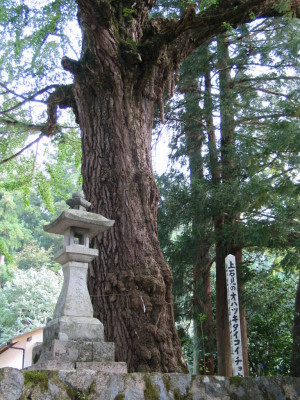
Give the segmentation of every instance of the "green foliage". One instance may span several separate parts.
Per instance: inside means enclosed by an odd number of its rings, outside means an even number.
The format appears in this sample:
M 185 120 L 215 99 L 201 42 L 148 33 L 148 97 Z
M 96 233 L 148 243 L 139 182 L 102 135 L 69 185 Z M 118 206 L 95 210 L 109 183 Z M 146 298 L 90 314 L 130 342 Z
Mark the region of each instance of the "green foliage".
M 231 34 L 235 33 L 234 32 L 234 29 L 230 23 L 224 22 L 223 21 L 222 26 L 223 28 Z
M 75 1 L 63 2 L 58 0 L 41 2 L 33 1 L 21 5 L 17 0 L 7 1 L 3 0 L 1 4 L 0 21 L 0 148 L 0 189 L 13 190 L 22 189 L 25 199 L 32 186 L 38 189 L 48 209 L 53 212 L 53 195 L 58 195 L 64 192 L 61 188 L 73 186 L 75 173 L 76 186 L 81 184 L 78 180 L 81 155 L 80 138 L 73 115 L 65 110 L 58 110 L 57 136 L 47 138 L 47 96 L 60 85 L 72 82 L 72 76 L 61 67 L 61 56 L 78 58 L 81 41 L 81 35 L 77 22 Z M 70 169 L 73 164 L 72 174 L 66 173 L 66 168 Z M 18 159 L 13 157 L 20 152 Z
M 201 0 L 199 3 L 199 7 L 201 11 L 204 10 L 205 10 L 213 6 L 217 6 L 218 4 L 218 0 Z
M 252 10 L 249 14 L 249 16 L 251 20 L 255 20 L 256 16 L 255 18 L 255 14 Z
M 201 278 L 201 268 L 214 260 L 217 245 L 226 255 L 235 249 L 251 249 L 252 253 L 270 251 L 274 254 L 280 254 L 278 261 L 280 268 L 292 270 L 299 269 L 299 190 L 297 185 L 299 166 L 299 136 L 298 101 L 299 71 L 294 39 L 299 40 L 300 29 L 298 21 L 267 20 L 229 32 L 229 57 L 226 61 L 226 69 L 222 69 L 216 56 L 216 42 L 200 47 L 183 65 L 178 88 L 181 95 L 170 104 L 166 119 L 170 121 L 169 128 L 174 130 L 172 159 L 187 167 L 190 176 L 174 170 L 158 179 L 161 197 L 159 212 L 159 235 L 164 253 L 172 266 L 174 278 L 175 314 L 177 322 L 188 328 L 190 321 L 203 313 L 200 308 L 196 313 L 197 298 L 204 302 Z M 269 339 L 274 341 L 269 368 L 263 366 L 265 374 L 287 373 L 291 347 L 290 324 L 287 329 L 275 330 L 276 324 L 285 325 L 284 312 L 270 315 L 273 321 L 268 331 Z M 290 288 L 286 300 L 289 322 L 293 311 L 293 297 L 296 289 L 289 277 L 284 281 Z M 281 277 L 276 280 L 272 274 L 266 274 L 271 284 L 266 286 L 270 291 L 274 283 L 274 298 L 281 295 Z M 267 290 L 263 291 L 249 281 L 246 288 L 262 302 L 267 295 Z M 287 356 L 279 360 L 277 352 L 281 334 Z M 255 343 L 255 323 L 253 318 L 253 334 L 248 324 L 249 343 Z M 254 361 L 252 374 L 258 374 L 254 347 L 249 350 Z M 228 69 L 232 71 L 227 76 L 227 86 L 224 91 L 224 77 L 220 74 Z M 187 355 L 191 354 L 192 345 L 182 332 L 181 336 L 188 345 Z M 249 318 L 259 315 L 249 303 Z M 223 123 L 233 118 L 224 130 Z M 219 74 L 219 80 L 207 80 Z M 211 135 L 215 134 L 215 145 L 212 140 Z M 209 91 L 209 83 L 214 89 Z M 229 136 L 232 142 L 226 142 Z M 260 70 L 254 69 L 259 64 Z
M 201 1 L 193 0 L 164 0 L 161 2 L 156 4 L 151 11 L 151 17 L 158 17 L 160 16 L 170 18 L 179 17 L 186 11 L 188 6 L 194 6 L 197 11 L 200 12 L 207 10 L 212 7 L 218 6 L 218 0 L 199 0 Z
M 16 271 L 16 267 L 13 265 L 8 263 L 6 259 L 6 262 L 0 266 L 0 278 L 1 288 L 5 282 L 10 281 L 11 281 Z
M 123 16 L 126 17 L 131 17 L 134 12 L 134 11 L 133 9 L 124 7 L 123 10 Z
M 53 257 L 53 248 L 51 247 L 47 250 L 44 248 L 39 246 L 38 242 L 36 240 L 32 240 L 25 245 L 19 252 L 17 252 L 12 263 L 12 266 L 15 266 L 15 269 L 27 270 L 31 268 L 38 271 L 44 267 L 50 268 L 54 270 L 57 270 L 61 267 L 57 264 L 53 263 L 52 259 Z
M 9 1 L 3 0 L 1 6 L 0 22 L 1 26 L 1 43 L 6 45 L 1 47 L 0 58 L 1 65 L 6 69 L 1 70 L 7 72 L 1 76 L 6 76 L 10 81 L 12 77 L 22 79 L 28 78 L 27 88 L 33 83 L 30 78 L 38 79 L 38 83 L 45 83 L 45 77 L 54 76 L 58 79 L 69 76 L 60 69 L 60 75 L 57 70 L 59 59 L 62 55 L 61 51 L 68 51 L 68 47 L 72 47 L 68 33 L 70 19 L 76 17 L 76 5 L 74 1 L 70 1 L 66 3 L 59 1 L 47 1 L 43 2 L 31 1 L 29 7 L 27 4 L 19 5 L 21 3 L 15 0 Z M 48 58 L 50 52 L 52 57 Z
M 22 199 L 20 195 L 2 190 L 0 193 L 0 232 L 2 244 L 4 250 L 3 254 L 9 254 L 11 255 L 17 250 L 31 237 L 31 233 L 27 226 L 19 220 L 20 216 L 20 205 L 22 205 Z M 24 211 L 24 206 L 22 208 Z
M 12 260 L 12 256 L 9 253 L 6 245 L 4 241 L 2 240 L 0 240 L 0 254 L 4 256 L 8 263 L 9 261 L 9 264 Z
M 192 222 L 192 215 L 200 215 L 205 227 L 209 219 L 221 218 L 226 215 L 221 239 L 215 232 L 215 239 L 222 240 L 224 250 L 228 251 L 233 239 L 237 245 L 260 246 L 275 248 L 296 248 L 300 238 L 296 233 L 299 229 L 299 195 L 296 183 L 299 166 L 299 122 L 296 116 L 297 104 L 293 99 L 296 94 L 298 64 L 288 39 L 282 37 L 283 32 L 288 38 L 299 37 L 299 22 L 280 23 L 275 34 L 270 28 L 270 24 L 267 20 L 264 24 L 265 32 L 261 24 L 257 29 L 261 33 L 259 45 L 251 38 L 256 30 L 255 25 L 252 29 L 245 27 L 241 28 L 242 41 L 232 44 L 232 65 L 240 66 L 235 69 L 236 77 L 231 92 L 232 100 L 237 99 L 234 104 L 236 126 L 234 136 L 234 144 L 230 151 L 235 164 L 235 176 L 217 186 L 212 180 L 212 168 L 209 150 L 210 144 L 207 138 L 207 123 L 205 117 L 207 111 L 203 104 L 206 95 L 204 85 L 197 91 L 193 82 L 198 78 L 202 83 L 204 74 L 203 65 L 209 65 L 211 75 L 215 74 L 214 44 L 211 45 L 210 57 L 205 56 L 205 50 L 201 48 L 183 65 L 181 81 L 179 85 L 180 90 L 186 93 L 184 101 L 180 99 L 171 111 L 170 120 L 183 121 L 173 126 L 174 130 L 181 132 L 180 140 L 174 140 L 173 158 L 183 160 L 191 166 L 191 151 L 198 146 L 202 146 L 202 157 L 198 161 L 198 169 L 204 168 L 204 176 L 193 177 L 193 185 L 185 188 L 186 198 L 181 198 L 180 180 L 187 179 L 179 174 L 175 177 L 175 173 L 165 178 L 172 181 L 171 197 L 162 201 L 162 207 L 172 200 L 170 215 L 174 214 L 175 209 L 179 210 L 178 218 L 172 219 L 181 230 L 191 230 L 186 221 Z M 261 74 L 252 74 L 252 61 L 255 65 L 257 61 L 246 55 L 250 46 L 254 58 L 260 56 Z M 217 141 L 216 156 L 221 169 L 221 147 Z M 218 114 L 218 97 L 213 93 L 212 98 L 215 109 L 211 110 Z M 231 222 L 239 212 L 244 216 L 237 225 Z M 168 226 L 168 216 L 161 215 L 163 226 Z M 293 64 L 293 74 L 291 66 L 287 77 L 285 64 Z M 190 134 L 198 131 L 197 143 Z M 275 46 L 276 41 L 280 41 L 281 46 Z M 205 127 L 201 133 L 199 124 Z M 216 132 L 220 127 L 215 123 Z
M 55 273 L 43 267 L 38 272 L 33 269 L 23 270 L 17 270 L 11 282 L 6 283 L 0 292 L 0 344 L 17 335 L 27 332 L 45 325 L 48 318 L 51 318 L 61 288 L 62 280 L 61 274 Z
M 248 342 L 249 364 L 251 374 L 255 376 L 264 375 L 289 375 L 290 361 L 292 347 L 292 334 L 294 303 L 295 292 L 297 281 L 297 275 L 288 276 L 272 272 L 272 270 L 259 268 L 251 271 L 251 280 L 246 283 L 246 301 L 248 336 Z
M 0 183 L 0 188 L 10 191 L 18 190 L 23 192 L 23 197 L 27 204 L 30 192 L 33 187 L 37 189 L 42 199 L 48 210 L 54 213 L 54 205 L 53 207 L 54 196 L 65 198 L 71 192 L 80 187 L 82 183 L 80 174 L 81 162 L 81 144 L 79 134 L 77 130 L 70 130 L 69 132 L 61 135 L 57 135 L 52 141 L 50 147 L 44 147 L 43 152 L 39 156 L 31 155 L 17 158 L 8 163 L 0 165 L 0 175 L 2 179 Z M 0 145 L 0 154 L 1 152 L 1 143 Z
M 1 286 L 8 280 L 11 280 L 17 268 L 24 269 L 32 268 L 39 269 L 44 266 L 55 271 L 58 269 L 58 265 L 53 260 L 53 255 L 61 245 L 61 237 L 53 237 L 43 231 L 43 225 L 47 224 L 50 220 L 54 218 L 44 207 L 40 197 L 36 195 L 36 191 L 30 191 L 28 195 L 29 205 L 24 202 L 23 193 L 17 191 L 9 192 L 2 189 L 0 192 L 0 220 L 1 248 L 0 252 L 5 258 L 5 264 L 1 266 L 0 272 Z M 67 207 L 65 202 L 55 201 L 55 209 L 57 214 Z
M 291 9 L 291 4 L 290 0 L 280 0 L 278 3 L 274 4 L 274 8 L 278 13 L 286 15 L 290 13 Z

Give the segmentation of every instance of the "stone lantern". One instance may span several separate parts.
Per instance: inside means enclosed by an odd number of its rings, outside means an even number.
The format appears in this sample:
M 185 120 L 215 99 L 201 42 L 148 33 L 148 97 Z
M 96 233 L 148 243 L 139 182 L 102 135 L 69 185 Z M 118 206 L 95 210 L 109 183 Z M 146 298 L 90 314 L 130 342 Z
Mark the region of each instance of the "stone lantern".
M 98 256 L 98 250 L 89 248 L 89 242 L 91 238 L 109 229 L 114 225 L 114 221 L 107 219 L 99 214 L 92 213 L 85 211 L 91 204 L 85 200 L 82 191 L 77 191 L 67 203 L 72 208 L 65 211 L 54 221 L 48 225 L 44 226 L 44 230 L 49 233 L 64 235 L 64 246 L 55 257 L 56 261 L 62 265 L 64 280 L 62 289 L 54 313 L 53 318 L 44 329 L 43 344 L 36 346 L 33 352 L 33 369 L 92 369 L 110 372 L 126 372 L 127 368 L 125 363 L 114 363 L 114 343 L 104 342 L 104 331 L 102 323 L 97 319 L 93 317 L 93 309 L 87 287 L 87 275 L 88 263 Z

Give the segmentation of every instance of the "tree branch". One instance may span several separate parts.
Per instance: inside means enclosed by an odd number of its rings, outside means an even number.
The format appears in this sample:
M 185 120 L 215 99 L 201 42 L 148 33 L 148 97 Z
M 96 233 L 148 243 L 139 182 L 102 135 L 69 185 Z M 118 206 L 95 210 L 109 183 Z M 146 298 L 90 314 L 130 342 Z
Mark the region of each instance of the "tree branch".
M 275 113 L 273 114 L 267 114 L 259 115 L 255 115 L 252 117 L 246 117 L 240 118 L 236 120 L 236 126 L 241 124 L 244 123 L 261 124 L 256 120 L 261 119 L 265 119 L 276 118 L 278 121 L 278 118 L 283 117 L 295 118 L 299 118 L 298 116 L 293 114 L 287 115 L 287 113 Z
M 76 122 L 78 122 L 78 115 L 77 106 L 74 98 L 73 91 L 73 85 L 66 85 L 57 87 L 55 91 L 51 93 L 47 100 L 47 112 L 48 116 L 47 123 L 47 136 L 54 136 L 57 132 L 57 111 L 58 107 L 63 109 L 68 108 L 72 108 L 76 118 Z
M 80 68 L 80 63 L 76 60 L 74 60 L 68 57 L 64 56 L 62 59 L 61 63 L 64 69 L 70 72 L 74 75 L 80 72 L 81 66 Z
M 38 102 L 41 103 L 45 103 L 45 101 L 37 100 L 35 100 L 36 97 L 52 89 L 55 89 L 59 87 L 59 85 L 55 84 L 44 87 L 46 88 L 41 89 L 30 96 L 28 97 L 23 96 L 25 95 L 21 95 L 8 88 L 4 84 L 0 82 L 0 86 L 4 88 L 5 88 L 6 92 L 10 93 L 17 97 L 19 97 L 23 99 L 24 100 L 20 102 L 9 108 L 2 111 L 0 111 L 0 115 L 3 114 L 10 112 L 20 107 L 26 103 L 32 101 Z
M 228 26 L 235 28 L 239 25 L 253 20 L 253 15 L 256 18 L 273 17 L 282 16 L 275 6 L 281 3 L 277 0 L 273 1 L 269 0 L 238 0 L 234 2 L 230 0 L 222 0 L 217 6 L 213 6 L 203 12 L 195 13 L 195 6 L 190 6 L 180 20 L 174 20 L 161 23 L 159 31 L 151 37 L 147 38 L 157 46 L 162 47 L 166 44 L 174 42 L 174 46 L 177 47 L 177 52 L 182 61 L 192 51 L 208 40 L 217 35 L 228 30 Z M 300 0 L 290 0 L 290 11 L 298 18 L 300 14 L 298 9 L 300 5 Z
M 21 150 L 9 157 L 3 160 L 0 160 L 0 165 L 6 163 L 22 154 L 22 153 L 36 143 L 38 143 L 44 135 L 42 132 L 38 137 L 38 138 L 31 142 L 27 145 L 21 149 Z
M 276 96 L 279 96 L 287 98 L 289 97 L 289 94 L 288 94 L 281 92 L 271 90 L 263 88 L 258 87 L 254 85 L 254 84 L 250 86 L 251 85 L 241 85 L 237 84 L 238 88 L 243 89 L 249 90 L 249 89 L 261 92 L 268 94 L 272 94 Z
M 7 125 L 14 126 L 21 126 L 23 130 L 27 131 L 36 132 L 40 132 L 42 131 L 44 135 L 46 131 L 46 125 L 40 125 L 28 124 L 24 122 L 17 121 L 17 120 L 10 116 L 6 116 L 6 118 L 0 118 L 0 123 L 3 123 Z

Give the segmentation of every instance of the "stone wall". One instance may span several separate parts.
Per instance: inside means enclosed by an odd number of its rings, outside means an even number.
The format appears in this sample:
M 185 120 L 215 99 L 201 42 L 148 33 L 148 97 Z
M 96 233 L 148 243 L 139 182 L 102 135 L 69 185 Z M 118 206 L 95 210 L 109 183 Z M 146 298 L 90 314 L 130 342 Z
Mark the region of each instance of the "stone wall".
M 179 374 L 142 373 L 124 374 L 103 373 L 90 370 L 66 371 L 39 371 L 25 370 L 21 371 L 9 368 L 0 369 L 0 400 L 7 400 L 126 400 L 161 400 L 165 399 L 180 400 L 186 399 L 191 400 L 210 400 L 214 399 L 225 400 L 233 399 L 254 400 L 300 400 L 300 378 L 281 377 L 241 378 L 208 377 Z

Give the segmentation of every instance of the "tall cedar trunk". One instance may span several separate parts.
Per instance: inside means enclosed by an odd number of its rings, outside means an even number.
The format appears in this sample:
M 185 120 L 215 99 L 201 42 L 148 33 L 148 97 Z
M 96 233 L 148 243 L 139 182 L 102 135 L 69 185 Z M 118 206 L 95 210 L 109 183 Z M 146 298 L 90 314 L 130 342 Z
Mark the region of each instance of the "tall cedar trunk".
M 195 306 L 195 294 L 197 290 L 196 286 L 196 282 L 194 278 L 193 293 L 194 291 L 193 296 L 194 299 L 193 304 L 193 369 L 192 371 L 194 375 L 195 375 L 199 374 L 200 368 L 199 370 L 200 360 L 200 349 L 201 343 L 200 345 L 199 339 L 201 336 L 201 332 L 200 325 L 198 320 L 199 314 Z
M 230 336 L 228 320 L 227 299 L 227 292 L 225 270 L 224 266 L 225 262 L 225 256 L 221 239 L 223 232 L 224 218 L 217 215 L 214 219 L 214 228 L 216 236 L 216 246 L 215 250 L 216 256 L 215 262 L 216 266 L 216 328 L 217 350 L 218 358 L 217 362 L 218 368 L 218 375 L 231 376 L 232 372 L 230 342 Z M 209 145 L 210 174 L 211 172 L 212 182 L 216 187 L 220 187 L 221 183 L 221 174 L 217 148 L 215 132 L 213 120 L 213 103 L 211 89 L 211 75 L 208 67 L 205 74 L 204 118 L 206 122 Z
M 220 69 L 220 105 L 221 127 L 221 153 L 222 175 L 223 184 L 231 183 L 237 180 L 238 173 L 235 158 L 235 130 L 234 110 L 233 106 L 234 102 L 232 91 L 233 83 L 231 76 L 231 63 L 228 46 L 229 42 L 227 35 L 220 35 L 218 39 L 218 61 Z M 245 376 L 248 376 L 248 362 L 247 339 L 247 332 L 246 313 L 244 303 L 240 300 L 240 312 L 241 332 L 243 347 L 243 363 Z M 236 258 L 236 266 L 242 265 L 242 250 L 238 244 L 241 238 L 235 237 L 235 232 L 232 232 L 232 243 L 229 247 L 229 253 L 233 254 Z M 240 217 L 238 210 L 230 214 L 224 218 L 224 221 L 232 225 L 236 224 Z M 244 289 L 241 274 L 238 274 L 240 294 Z M 244 296 L 240 296 L 242 300 Z
M 185 113 L 185 118 L 186 122 L 184 127 L 184 131 L 186 138 L 189 156 L 190 181 L 193 198 L 196 196 L 195 188 L 195 184 L 203 174 L 203 162 L 201 154 L 202 148 L 203 134 L 202 130 L 194 126 L 193 109 L 194 98 L 192 93 L 185 93 L 186 108 Z M 200 364 L 201 330 L 199 318 L 202 311 L 198 300 L 199 296 L 202 291 L 202 283 L 199 274 L 197 261 L 195 261 L 193 268 L 193 311 L 192 309 L 193 320 L 193 374 L 198 374 Z M 202 246 L 198 242 L 198 237 L 197 233 L 199 229 L 200 217 L 197 212 L 197 210 L 194 206 L 192 221 L 192 235 L 193 233 L 192 243 L 196 246 Z M 194 249 L 195 254 L 198 254 L 198 249 Z M 192 108 L 190 111 L 189 107 L 192 102 Z M 201 255 L 199 260 L 202 260 Z
M 232 365 L 228 311 L 227 290 L 225 268 L 225 259 L 229 252 L 228 239 L 224 237 L 224 224 L 229 223 L 228 219 L 228 214 L 217 217 L 215 224 L 217 240 L 216 247 L 216 329 L 218 352 L 218 375 L 232 376 Z M 230 87 L 231 81 L 230 73 L 231 71 L 227 37 L 225 33 L 224 35 L 219 35 L 217 43 L 217 51 L 219 71 L 220 111 L 221 149 L 221 168 L 222 186 L 231 179 L 235 179 L 232 175 L 234 167 L 233 156 L 234 141 L 233 136 L 234 124 L 231 93 Z
M 221 141 L 221 163 L 222 185 L 231 184 L 236 181 L 238 173 L 235 160 L 235 136 L 234 131 L 235 125 L 234 116 L 232 88 L 233 84 L 231 77 L 231 63 L 228 46 L 229 46 L 229 40 L 225 33 L 218 36 L 218 54 L 220 97 L 220 119 Z M 242 264 L 242 251 L 240 248 L 236 249 L 239 238 L 234 237 L 234 231 L 231 235 L 231 244 L 225 236 L 224 224 L 229 224 L 233 226 L 239 218 L 238 210 L 230 212 L 231 205 L 227 205 L 229 206 L 227 213 L 216 223 L 218 240 L 219 251 L 218 261 L 220 264 L 217 268 L 217 274 L 217 292 L 220 296 L 217 308 L 222 306 L 220 302 L 223 302 L 223 307 L 227 309 L 227 304 L 225 270 L 225 256 L 232 252 L 236 257 L 237 264 Z M 219 354 L 219 346 L 218 349 L 218 355 L 221 361 L 225 365 L 218 365 L 218 372 L 227 375 L 232 375 L 232 367 L 228 367 L 231 362 L 231 357 L 228 350 L 225 346 L 230 346 L 230 341 L 229 330 L 226 329 L 224 342 L 221 347 L 222 354 Z M 246 376 L 248 373 L 247 340 L 245 313 L 243 304 L 241 302 L 241 328 L 243 347 L 244 365 L 244 369 Z M 220 309 L 216 316 L 223 321 L 217 321 L 217 331 L 227 323 L 228 326 L 228 310 L 223 312 Z M 217 337 L 220 341 L 221 332 L 217 332 Z M 224 286 L 219 288 L 218 285 Z
M 194 297 L 193 312 L 194 316 L 193 321 L 193 373 L 196 374 L 200 373 L 202 375 L 214 375 L 214 363 L 213 352 L 214 348 L 213 333 L 212 305 L 211 298 L 211 288 L 210 267 L 206 272 L 202 271 L 196 270 L 196 275 L 194 281 Z M 203 354 L 203 359 L 200 358 L 200 354 L 201 350 Z M 201 318 L 201 313 L 206 318 L 204 319 Z
M 80 61 L 75 61 L 64 57 L 62 61 L 63 67 L 74 75 L 74 85 L 70 94 L 70 86 L 60 87 L 48 97 L 48 134 L 54 134 L 57 115 L 57 106 L 73 108 L 82 133 L 82 164 L 83 188 L 87 198 L 93 205 L 93 211 L 115 220 L 115 227 L 92 244 L 100 249 L 100 255 L 90 268 L 88 280 L 96 316 L 103 321 L 107 340 L 113 340 L 116 344 L 116 359 L 128 361 L 129 371 L 140 370 L 175 371 L 186 370 L 174 324 L 171 271 L 161 253 L 158 241 L 156 224 L 158 192 L 154 181 L 151 163 L 151 134 L 155 102 L 159 107 L 163 121 L 162 95 L 165 89 L 168 95 L 172 94 L 175 74 L 179 65 L 193 49 L 224 30 L 224 22 L 230 22 L 233 26 L 250 20 L 250 11 L 257 16 L 276 14 L 271 1 L 247 1 L 235 6 L 232 13 L 231 1 L 225 1 L 197 15 L 194 6 L 189 7 L 181 19 L 149 19 L 149 12 L 154 4 L 153 0 L 128 2 L 125 6 L 119 1 L 112 2 L 104 0 L 76 0 L 80 24 L 83 32 L 83 47 Z M 292 0 L 293 9 L 297 8 L 299 1 Z
M 294 316 L 293 333 L 293 343 L 291 363 L 291 373 L 290 371 L 291 376 L 300 377 L 300 273 L 299 275 L 299 279 L 297 287 L 295 302 Z
M 203 324 L 203 332 L 205 340 L 205 349 L 206 357 L 205 361 L 206 365 L 205 374 L 214 375 L 215 370 L 213 353 L 214 351 L 214 343 L 213 320 L 212 304 L 211 291 L 211 281 L 210 268 L 207 268 L 203 275 L 204 296 L 205 302 L 205 314 L 206 318 Z
M 213 352 L 213 330 L 211 290 L 210 268 L 211 264 L 209 255 L 211 234 L 210 224 L 201 213 L 196 203 L 193 208 L 192 229 L 196 257 L 194 265 L 193 284 L 193 373 L 209 374 L 213 375 L 214 371 Z M 202 148 L 204 136 L 203 125 L 197 122 L 199 118 L 200 110 L 197 100 L 195 100 L 194 89 L 197 85 L 197 81 L 193 81 L 191 93 L 185 92 L 185 122 L 184 131 L 187 143 L 187 149 L 189 156 L 189 165 L 192 197 L 197 200 L 197 187 L 199 182 L 204 176 L 204 166 L 202 154 Z M 203 359 L 200 359 L 200 353 L 202 349 Z M 205 319 L 201 321 L 201 315 L 205 316 Z
M 203 324 L 204 337 L 206 337 L 205 349 L 206 353 L 206 371 L 209 375 L 213 375 L 215 371 L 213 354 L 215 346 L 214 345 L 213 319 L 211 290 L 211 275 L 210 277 L 211 259 L 209 253 L 211 246 L 211 238 L 212 232 L 211 221 L 206 221 L 206 236 L 203 241 L 201 248 L 203 249 L 201 255 L 202 263 L 202 267 L 201 269 L 204 293 L 203 299 L 204 305 L 204 313 L 206 318 Z M 211 166 L 212 176 L 215 183 L 217 182 L 219 174 L 218 172 L 215 135 L 213 121 L 213 105 L 211 89 L 211 80 L 210 71 L 211 67 L 209 61 L 210 56 L 209 49 L 209 43 L 203 46 L 203 55 L 206 60 L 205 74 L 204 79 L 205 83 L 204 100 L 204 112 L 203 119 L 206 124 L 207 134 L 208 132 L 210 151 L 209 151 Z M 202 173 L 201 178 L 204 178 L 204 169 L 202 166 Z M 212 147 L 210 145 L 212 141 Z

